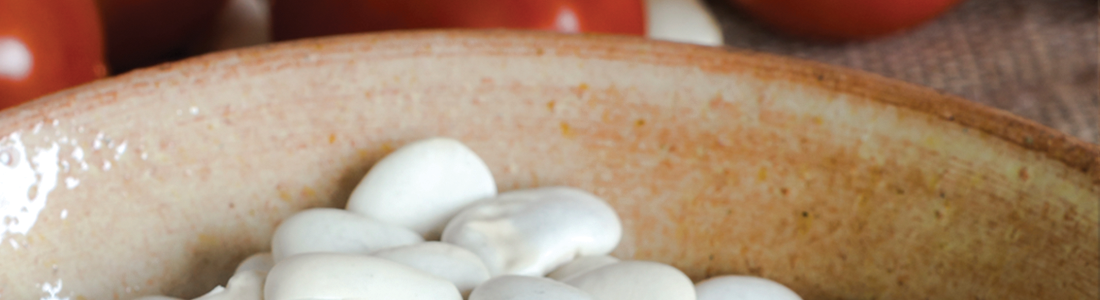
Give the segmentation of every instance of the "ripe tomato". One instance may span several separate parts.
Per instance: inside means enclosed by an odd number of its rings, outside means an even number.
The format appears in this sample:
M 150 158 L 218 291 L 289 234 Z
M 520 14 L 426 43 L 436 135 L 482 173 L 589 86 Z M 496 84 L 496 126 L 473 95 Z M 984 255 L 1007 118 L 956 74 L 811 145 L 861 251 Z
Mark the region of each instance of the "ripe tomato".
M 117 70 L 125 70 L 157 63 L 176 52 L 181 52 L 185 45 L 209 28 L 218 12 L 224 5 L 227 0 L 97 0 L 103 19 L 107 42 L 108 62 Z
M 764 23 L 789 34 L 820 39 L 837 40 L 865 39 L 884 35 L 915 26 L 944 13 L 961 0 L 730 0 Z
M 565 32 L 593 32 L 640 35 L 645 34 L 645 13 L 642 0 L 478 0 L 458 1 L 436 0 L 276 0 L 272 2 L 273 39 L 279 40 L 368 31 L 432 28 L 504 28 L 550 30 Z
M 54 0 L 48 1 L 0 0 L 0 110 L 64 88 L 90 81 L 107 75 L 103 57 L 102 33 L 96 8 L 92 0 Z

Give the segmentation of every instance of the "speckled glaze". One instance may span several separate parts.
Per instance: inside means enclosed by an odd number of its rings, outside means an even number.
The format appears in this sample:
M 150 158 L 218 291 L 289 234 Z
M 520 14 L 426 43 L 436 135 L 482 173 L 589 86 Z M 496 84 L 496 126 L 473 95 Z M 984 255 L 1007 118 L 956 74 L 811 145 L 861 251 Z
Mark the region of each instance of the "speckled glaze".
M 0 296 L 16 299 L 128 299 L 152 293 L 194 298 L 227 281 L 238 263 L 252 253 L 267 251 L 274 226 L 292 213 L 308 207 L 341 207 L 371 164 L 400 145 L 435 135 L 460 139 L 487 162 L 501 191 L 562 184 L 587 190 L 608 201 L 623 218 L 624 237 L 615 257 L 669 262 L 697 281 L 717 274 L 748 274 L 776 280 L 808 299 L 874 298 L 879 299 L 1094 299 L 1100 296 L 1100 149 L 1018 117 L 918 87 L 851 70 L 762 54 L 620 37 L 497 31 L 449 31 L 445 32 L 401 32 L 307 40 L 219 53 L 138 71 L 75 88 L 0 113 L 0 195 L 6 196 L 0 251 Z

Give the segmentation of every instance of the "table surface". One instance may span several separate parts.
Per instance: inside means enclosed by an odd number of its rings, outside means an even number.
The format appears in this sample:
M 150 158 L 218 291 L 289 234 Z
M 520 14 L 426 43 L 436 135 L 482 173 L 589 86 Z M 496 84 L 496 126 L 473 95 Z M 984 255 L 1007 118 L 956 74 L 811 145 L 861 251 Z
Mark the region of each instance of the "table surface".
M 818 43 L 786 37 L 769 31 L 729 5 L 727 0 L 705 0 L 721 23 L 726 43 L 730 46 L 803 58 L 867 71 L 929 87 L 1016 114 L 1093 143 L 1100 141 L 1100 86 L 1098 82 L 1098 30 L 1100 26 L 1100 9 L 1096 0 L 966 0 L 953 10 L 933 21 L 911 30 L 869 41 L 838 44 Z

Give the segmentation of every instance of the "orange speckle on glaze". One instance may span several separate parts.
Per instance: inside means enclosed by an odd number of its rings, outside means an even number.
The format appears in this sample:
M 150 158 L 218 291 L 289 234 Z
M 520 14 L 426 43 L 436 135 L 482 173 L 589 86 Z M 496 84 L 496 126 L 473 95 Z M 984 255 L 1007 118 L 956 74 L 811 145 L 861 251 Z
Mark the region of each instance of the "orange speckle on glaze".
M 637 119 L 635 122 L 635 126 L 638 127 L 644 126 L 646 123 L 647 122 L 643 119 Z
M 204 234 L 199 234 L 198 237 L 199 247 L 213 247 L 218 245 L 218 239 L 215 237 L 210 235 Z
M 556 102 L 555 100 L 552 100 L 547 103 L 547 108 L 552 112 L 554 110 Z
M 757 177 L 760 181 L 763 181 L 767 179 L 767 169 L 762 167 L 758 172 Z
M 799 213 L 797 224 L 798 228 L 797 229 L 799 235 L 802 236 L 806 235 L 809 231 L 813 223 L 814 215 L 807 211 L 803 211 Z
M 727 137 L 725 136 L 718 136 L 716 139 L 716 144 L 722 147 L 729 147 L 733 146 L 733 142 Z
M 586 83 L 582 83 L 578 85 L 575 91 L 576 91 L 576 96 L 579 98 L 581 98 L 584 94 L 589 88 L 589 87 Z
M 281 185 L 276 187 L 279 197 L 283 202 L 290 203 L 292 199 L 291 195 L 290 195 Z
M 332 144 L 336 141 L 336 137 L 335 133 L 331 134 L 330 133 L 328 140 L 330 144 Z
M 560 128 L 563 136 L 567 137 L 571 137 L 573 136 L 573 132 L 569 124 L 565 122 L 561 122 L 560 124 Z
M 725 117 L 738 116 L 743 115 L 739 104 L 732 102 L 726 100 L 721 93 L 718 93 L 708 101 L 706 106 L 700 111 L 702 117 L 709 117 L 718 116 Z
M 301 195 L 305 198 L 315 198 L 316 194 L 315 190 L 308 186 L 302 188 Z
M 711 108 L 721 108 L 726 105 L 726 104 L 723 97 L 721 93 L 717 93 L 708 103 Z

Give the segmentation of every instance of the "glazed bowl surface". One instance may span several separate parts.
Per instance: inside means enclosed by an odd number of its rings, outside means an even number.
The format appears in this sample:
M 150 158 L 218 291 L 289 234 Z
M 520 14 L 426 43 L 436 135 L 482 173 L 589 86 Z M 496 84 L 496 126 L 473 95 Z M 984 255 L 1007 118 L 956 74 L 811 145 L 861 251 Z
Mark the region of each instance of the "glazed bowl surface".
M 672 263 L 696 280 L 719 274 L 753 274 L 784 283 L 807 299 L 1094 299 L 1100 296 L 1100 148 L 1013 115 L 919 87 L 857 71 L 764 54 L 621 37 L 502 31 L 427 31 L 357 35 L 291 42 L 219 53 L 133 72 L 59 93 L 0 113 L 0 283 L 0 298 L 128 299 L 151 293 L 193 298 L 226 281 L 238 261 L 251 253 L 268 250 L 272 229 L 290 214 L 308 207 L 342 207 L 355 184 L 378 158 L 408 142 L 431 136 L 453 137 L 466 143 L 488 163 L 501 190 L 565 184 L 588 190 L 608 200 L 623 218 L 625 236 L 615 256 Z

